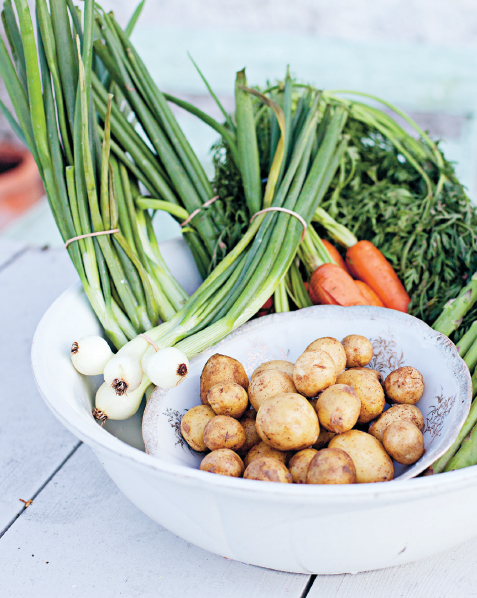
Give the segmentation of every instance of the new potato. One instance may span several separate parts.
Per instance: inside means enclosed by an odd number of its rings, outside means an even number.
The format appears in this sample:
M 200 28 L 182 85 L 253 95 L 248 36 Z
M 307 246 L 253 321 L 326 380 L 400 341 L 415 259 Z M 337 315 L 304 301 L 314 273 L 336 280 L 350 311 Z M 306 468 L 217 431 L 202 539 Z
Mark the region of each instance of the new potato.
M 316 409 L 320 425 L 322 425 L 329 431 L 337 433 L 342 433 L 352 429 L 358 420 L 361 409 L 361 402 L 355 390 L 351 386 L 344 384 L 336 384 L 324 390 L 317 399 Z
M 296 361 L 293 374 L 293 381 L 298 391 L 307 397 L 314 397 L 321 391 L 335 383 L 337 374 L 335 363 L 330 355 L 326 352 L 322 350 L 307 350 Z
M 202 404 L 207 404 L 207 395 L 211 387 L 218 383 L 229 381 L 235 382 L 247 390 L 249 382 L 244 368 L 240 362 L 230 357 L 219 354 L 215 354 L 209 358 L 205 365 L 200 377 L 200 398 Z
M 246 468 L 254 460 L 258 458 L 267 457 L 273 458 L 278 460 L 286 465 L 290 459 L 291 453 L 287 451 L 285 452 L 275 449 L 264 442 L 260 440 L 259 444 L 255 445 L 248 453 L 243 460 Z
M 244 413 L 248 406 L 248 396 L 246 390 L 240 385 L 230 381 L 228 382 L 220 382 L 211 387 L 207 394 L 207 402 L 212 408 L 217 415 L 225 415 L 236 418 L 240 418 Z
M 272 482 L 288 483 L 292 483 L 292 476 L 284 464 L 280 461 L 276 459 L 268 457 L 263 457 L 254 460 L 249 464 L 245 470 L 243 478 L 247 479 Z
M 370 427 L 368 431 L 371 434 L 381 442 L 383 442 L 383 437 L 385 429 L 392 423 L 399 421 L 408 421 L 412 423 L 422 432 L 424 425 L 424 420 L 422 414 L 418 408 L 413 405 L 404 404 L 402 405 L 396 404 L 391 407 L 380 416 Z
M 288 467 L 293 479 L 293 483 L 299 483 L 303 484 L 306 483 L 308 467 L 310 463 L 314 456 L 318 451 L 312 448 L 310 449 L 305 449 L 298 452 L 293 456 L 289 463 Z
M 252 374 L 251 379 L 257 374 L 265 370 L 277 370 L 285 373 L 292 377 L 293 375 L 294 363 L 284 360 L 271 360 L 261 364 L 254 370 Z
M 181 419 L 181 434 L 191 448 L 199 452 L 207 451 L 207 447 L 204 442 L 203 438 L 203 434 L 205 427 L 210 420 L 215 417 L 215 413 L 209 405 L 199 405 L 188 410 Z
M 222 415 L 217 415 L 204 426 L 203 439 L 206 447 L 213 451 L 218 449 L 227 448 L 235 451 L 241 448 L 245 441 L 245 432 L 241 424 L 235 419 L 231 417 Z
M 289 375 L 284 372 L 277 370 L 262 370 L 253 377 L 250 383 L 249 390 L 249 398 L 252 405 L 257 411 L 264 402 L 268 399 L 279 394 L 286 393 L 295 393 L 296 389 L 292 379 Z
M 335 436 L 329 443 L 329 448 L 339 448 L 346 452 L 351 458 L 355 466 L 356 470 L 357 483 L 381 482 L 392 480 L 394 475 L 394 467 L 391 459 L 384 449 L 383 445 L 373 436 L 367 433 L 357 430 L 352 430 Z
M 385 404 L 385 398 L 382 386 L 374 377 L 367 373 L 357 370 L 347 370 L 340 375 L 337 380 L 337 384 L 343 384 L 351 386 L 356 392 L 361 402 L 361 406 L 358 423 L 366 423 L 378 417 L 383 411 Z
M 350 368 L 350 370 L 357 371 L 362 371 L 365 373 L 367 373 L 372 376 L 382 385 L 384 385 L 384 378 L 382 374 L 377 370 L 366 367 L 353 367 L 355 368 Z
M 271 398 L 264 402 L 258 412 L 256 422 L 257 431 L 262 440 L 274 448 L 284 451 L 291 450 L 300 450 L 311 446 L 316 442 L 319 434 L 319 426 L 317 414 L 308 401 L 299 394 L 289 393 L 284 393 Z
M 384 431 L 383 440 L 384 447 L 391 457 L 399 463 L 406 465 L 412 464 L 418 461 L 424 452 L 424 440 L 421 432 L 412 422 L 401 420 L 403 421 L 397 421 L 389 425 Z
M 314 455 L 309 464 L 306 477 L 306 484 L 349 484 L 357 482 L 357 478 L 356 469 L 352 459 L 345 451 L 338 448 L 327 448 L 319 451 Z
M 240 420 L 239 420 L 244 430 L 245 434 L 245 441 L 241 448 L 239 449 L 239 453 L 244 455 L 248 453 L 252 448 L 261 442 L 261 439 L 258 434 L 256 430 L 256 414 L 255 410 L 249 410 L 245 412 L 245 413 Z
M 322 350 L 328 353 L 332 358 L 336 367 L 336 375 L 339 375 L 345 368 L 347 359 L 345 350 L 342 344 L 336 339 L 332 337 L 323 337 L 312 342 L 304 351 L 317 350 Z
M 366 337 L 359 335 L 348 335 L 342 340 L 342 344 L 346 353 L 346 367 L 349 368 L 366 366 L 371 360 L 373 356 L 373 348 L 371 342 Z
M 199 469 L 208 472 L 233 477 L 241 477 L 244 471 L 244 464 L 241 458 L 232 450 L 225 448 L 213 451 L 204 457 L 200 465 Z
M 408 404 L 414 405 L 422 397 L 424 390 L 424 381 L 420 372 L 416 369 L 410 366 L 405 366 L 395 370 L 388 375 L 384 383 L 384 388 L 387 396 L 393 403 Z

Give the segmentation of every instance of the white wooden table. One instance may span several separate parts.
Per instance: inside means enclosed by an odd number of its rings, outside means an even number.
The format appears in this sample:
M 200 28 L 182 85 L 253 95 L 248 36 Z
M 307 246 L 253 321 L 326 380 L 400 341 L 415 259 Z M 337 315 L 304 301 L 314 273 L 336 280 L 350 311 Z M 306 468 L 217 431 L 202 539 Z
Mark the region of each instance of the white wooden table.
M 150 520 L 133 506 L 112 483 L 91 451 L 65 430 L 48 411 L 37 391 L 30 368 L 30 345 L 36 325 L 49 304 L 77 278 L 64 250 L 32 248 L 0 238 L 0 598 L 67 598 L 71 596 L 89 598 L 137 597 L 172 598 L 333 598 L 445 598 L 477 596 L 477 540 L 425 561 L 396 568 L 356 575 L 310 576 L 282 573 L 246 565 L 214 555 L 187 543 Z M 27 509 L 19 499 L 34 501 Z M 317 538 L 317 542 L 326 542 L 326 538 Z

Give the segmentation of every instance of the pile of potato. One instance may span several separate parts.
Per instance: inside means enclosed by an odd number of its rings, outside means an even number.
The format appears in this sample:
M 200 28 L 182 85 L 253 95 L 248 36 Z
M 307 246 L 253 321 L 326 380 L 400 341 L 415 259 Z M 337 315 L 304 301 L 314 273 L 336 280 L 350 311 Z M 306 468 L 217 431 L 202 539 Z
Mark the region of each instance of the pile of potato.
M 380 372 L 366 367 L 373 357 L 373 347 L 368 339 L 359 335 L 349 335 L 341 342 L 331 337 L 319 338 L 309 345 L 295 363 L 279 360 L 262 363 L 253 373 L 250 382 L 242 364 L 233 358 L 218 354 L 212 355 L 203 369 L 200 382 L 201 405 L 192 408 L 181 419 L 181 433 L 191 447 L 198 452 L 210 451 L 203 458 L 199 469 L 213 473 L 256 480 L 290 483 L 339 484 L 389 481 L 394 477 L 393 459 L 402 464 L 413 464 L 424 454 L 423 415 L 415 405 L 425 391 L 423 377 L 414 367 L 404 366 L 394 371 L 384 380 Z M 393 405 L 383 413 L 386 400 Z

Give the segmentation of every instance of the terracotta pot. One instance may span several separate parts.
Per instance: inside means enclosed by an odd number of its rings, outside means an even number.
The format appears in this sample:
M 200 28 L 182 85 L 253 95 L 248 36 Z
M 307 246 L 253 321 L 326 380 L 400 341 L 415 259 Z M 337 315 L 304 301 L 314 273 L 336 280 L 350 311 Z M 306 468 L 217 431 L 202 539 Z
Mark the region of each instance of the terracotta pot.
M 44 188 L 35 162 L 30 152 L 26 149 L 3 142 L 0 146 L 0 229 L 10 222 L 20 214 L 28 209 L 44 195 Z

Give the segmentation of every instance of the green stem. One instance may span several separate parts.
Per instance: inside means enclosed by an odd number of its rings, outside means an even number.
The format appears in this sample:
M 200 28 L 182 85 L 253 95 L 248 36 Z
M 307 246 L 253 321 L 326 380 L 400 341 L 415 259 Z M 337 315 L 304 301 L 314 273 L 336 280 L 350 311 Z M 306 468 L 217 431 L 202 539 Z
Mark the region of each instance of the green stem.
M 274 311 L 277 313 L 281 313 L 290 311 L 290 307 L 289 305 L 286 286 L 284 278 L 275 289 L 273 297 L 274 297 Z
M 437 331 L 449 336 L 458 328 L 461 323 L 463 318 L 472 307 L 477 300 L 477 273 L 475 273 L 468 284 L 462 289 L 457 298 L 450 300 L 444 307 L 440 315 L 432 326 Z

